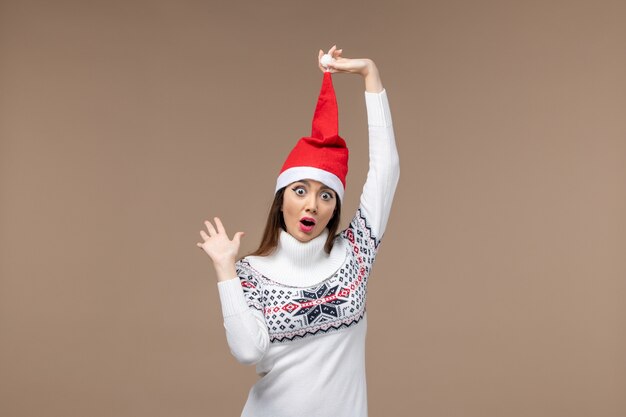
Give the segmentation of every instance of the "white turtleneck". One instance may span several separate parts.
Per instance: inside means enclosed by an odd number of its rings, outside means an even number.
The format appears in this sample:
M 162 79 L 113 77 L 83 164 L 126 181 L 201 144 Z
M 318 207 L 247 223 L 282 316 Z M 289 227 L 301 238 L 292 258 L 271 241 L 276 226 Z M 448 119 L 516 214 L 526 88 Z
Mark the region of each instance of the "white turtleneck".
M 398 157 L 387 97 L 385 89 L 379 93 L 365 93 L 369 130 L 369 170 L 360 200 L 359 209 L 350 226 L 336 238 L 330 255 L 324 251 L 328 230 L 305 244 L 282 230 L 275 252 L 266 257 L 249 256 L 237 263 L 239 276 L 217 283 L 228 344 L 234 357 L 243 364 L 255 364 L 260 378 L 250 392 L 241 417 L 282 417 L 296 413 L 303 417 L 367 417 L 364 350 L 366 326 L 365 299 L 367 278 L 377 249 L 385 230 L 399 176 Z M 319 315 L 315 310 L 319 306 Z
M 281 230 L 278 246 L 270 256 L 250 256 L 246 258 L 251 266 L 268 278 L 286 285 L 303 287 L 312 286 L 330 276 L 339 268 L 346 258 L 347 247 L 342 239 L 336 238 L 330 253 L 326 253 L 324 248 L 329 232 L 326 228 L 320 235 L 307 242 L 301 242 L 285 231 Z

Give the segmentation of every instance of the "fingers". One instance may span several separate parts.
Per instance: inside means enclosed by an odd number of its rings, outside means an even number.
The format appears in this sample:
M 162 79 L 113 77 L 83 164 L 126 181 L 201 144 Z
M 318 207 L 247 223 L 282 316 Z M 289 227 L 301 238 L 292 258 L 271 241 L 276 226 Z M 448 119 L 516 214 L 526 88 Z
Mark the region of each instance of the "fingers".
M 335 45 L 329 50 L 328 55 L 336 59 L 340 58 L 343 50 L 341 49 L 337 49 L 336 45 Z
M 217 228 L 218 233 L 222 233 L 226 234 L 225 228 L 224 227 L 221 221 L 218 217 L 215 217 L 214 220 L 216 224 Z
M 204 223 L 207 228 L 208 234 L 203 230 L 199 231 L 201 236 L 205 242 L 212 237 L 216 236 L 220 234 L 228 238 L 228 236 L 224 226 L 220 218 L 214 216 L 215 228 L 210 221 L 206 220 Z M 246 233 L 242 232 L 236 232 L 238 233 L 234 236 L 239 239 Z M 197 246 L 202 246 L 202 243 L 198 243 Z
M 342 49 L 337 49 L 337 45 L 333 45 L 329 50 L 328 53 L 333 59 L 333 61 L 324 66 L 321 63 L 321 59 L 324 54 L 323 50 L 320 50 L 318 54 L 318 66 L 322 72 L 332 72 L 330 73 L 342 72 L 342 68 L 339 68 L 335 65 L 337 64 L 337 60 L 341 61 L 345 59 L 341 55 L 343 51 Z
M 234 237 L 233 240 L 234 241 L 238 244 L 240 243 L 241 239 L 241 237 L 245 236 L 245 233 L 243 232 L 237 232 Z
M 202 248 L 203 248 L 204 243 L 209 239 L 209 237 L 206 232 L 205 233 L 203 229 L 202 231 L 201 229 L 200 234 L 203 240 L 203 242 L 197 242 L 197 247 Z
M 204 222 L 207 227 L 209 234 L 209 236 L 213 236 L 213 235 L 217 234 L 217 233 L 213 225 L 208 221 L 206 221 Z
M 325 68 L 323 67 L 321 63 L 321 59 L 324 54 L 323 50 L 320 49 L 318 55 L 318 65 L 319 69 L 323 72 L 325 72 Z
M 335 58 L 336 46 L 337 45 L 333 45 L 333 47 L 331 47 L 328 53 L 332 58 Z M 332 66 L 333 62 L 330 62 L 326 69 L 332 73 L 336 72 L 334 71 Z

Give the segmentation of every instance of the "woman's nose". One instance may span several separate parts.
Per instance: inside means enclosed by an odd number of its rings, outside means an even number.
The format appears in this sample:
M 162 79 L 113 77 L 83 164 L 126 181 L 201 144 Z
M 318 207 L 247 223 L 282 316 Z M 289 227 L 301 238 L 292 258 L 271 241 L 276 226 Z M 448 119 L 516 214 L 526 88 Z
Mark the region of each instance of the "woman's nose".
M 311 212 L 316 213 L 317 211 L 317 202 L 315 198 L 308 198 L 307 201 L 306 210 Z

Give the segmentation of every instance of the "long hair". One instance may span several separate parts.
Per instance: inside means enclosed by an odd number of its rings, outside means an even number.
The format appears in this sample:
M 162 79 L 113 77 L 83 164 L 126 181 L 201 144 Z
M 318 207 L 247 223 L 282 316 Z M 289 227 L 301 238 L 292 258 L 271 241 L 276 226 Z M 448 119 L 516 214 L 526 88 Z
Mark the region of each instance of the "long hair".
M 281 229 L 286 231 L 286 227 L 281 209 L 283 204 L 283 199 L 286 186 L 276 192 L 275 196 L 270 208 L 264 232 L 258 249 L 246 256 L 267 256 L 273 253 L 278 245 L 280 233 Z M 330 254 L 340 223 L 341 206 L 339 197 L 337 198 L 333 215 L 326 227 L 329 231 L 327 239 L 325 243 L 324 249 L 326 253 Z

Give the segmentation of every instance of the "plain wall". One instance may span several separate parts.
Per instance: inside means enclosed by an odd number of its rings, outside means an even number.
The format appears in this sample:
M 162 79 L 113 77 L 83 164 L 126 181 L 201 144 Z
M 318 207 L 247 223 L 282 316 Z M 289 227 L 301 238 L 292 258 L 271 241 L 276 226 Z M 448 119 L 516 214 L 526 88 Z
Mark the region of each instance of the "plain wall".
M 626 5 L 623 1 L 267 1 L 4 1 L 0 4 L 0 413 L 4 417 L 103 417 L 238 416 L 256 376 L 253 368 L 236 363 L 226 344 L 215 277 L 209 258 L 196 246 L 204 220 L 220 215 L 229 233 L 245 231 L 242 254 L 257 247 L 280 166 L 297 139 L 308 134 L 321 79 L 316 53 L 337 43 L 347 57 L 370 57 L 377 63 L 390 101 L 401 162 L 401 177 L 389 223 L 368 288 L 367 376 L 370 416 L 489 417 L 622 417 L 626 415 Z M 367 128 L 362 79 L 340 73 L 333 77 L 340 108 L 340 133 L 349 143 L 351 154 L 343 227 L 355 211 L 367 171 Z

